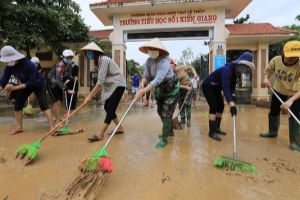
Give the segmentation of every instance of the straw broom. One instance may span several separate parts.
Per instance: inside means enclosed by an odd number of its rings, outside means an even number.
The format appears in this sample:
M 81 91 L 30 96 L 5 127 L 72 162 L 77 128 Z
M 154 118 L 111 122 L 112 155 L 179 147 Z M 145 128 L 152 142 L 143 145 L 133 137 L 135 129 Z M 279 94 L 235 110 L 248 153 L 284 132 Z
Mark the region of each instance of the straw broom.
M 70 115 L 66 117 L 59 123 L 48 132 L 41 138 L 35 141 L 31 144 L 25 144 L 19 147 L 16 152 L 16 158 L 20 157 L 21 160 L 27 156 L 27 161 L 25 165 L 27 165 L 31 163 L 37 156 L 38 155 L 38 151 L 41 145 L 41 142 L 51 135 L 67 120 L 71 117 L 83 107 L 87 104 L 84 101 L 78 108 L 73 111 Z

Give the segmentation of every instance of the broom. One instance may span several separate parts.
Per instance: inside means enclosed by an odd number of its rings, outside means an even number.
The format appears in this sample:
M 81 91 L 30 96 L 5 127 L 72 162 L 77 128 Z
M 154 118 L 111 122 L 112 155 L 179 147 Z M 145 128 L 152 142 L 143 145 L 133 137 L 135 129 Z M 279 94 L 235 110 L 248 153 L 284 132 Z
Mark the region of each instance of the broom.
M 59 133 L 62 133 L 59 135 L 67 135 L 71 133 L 72 131 L 68 126 L 68 120 L 69 122 L 68 117 L 65 124 L 65 126 L 59 129 L 58 130 Z M 70 103 L 68 107 L 67 100 L 67 95 L 65 91 L 65 95 L 66 100 L 67 112 L 67 117 L 70 113 L 71 107 L 74 94 L 76 84 L 76 80 L 75 79 L 73 86 L 73 90 L 72 90 L 73 92 L 71 96 Z
M 70 115 L 66 117 L 59 123 L 48 132 L 41 138 L 35 141 L 34 143 L 30 144 L 25 144 L 19 147 L 16 152 L 16 157 L 17 159 L 20 155 L 20 159 L 23 159 L 26 155 L 27 157 L 27 161 L 25 165 L 27 165 L 29 164 L 37 157 L 38 151 L 40 147 L 42 141 L 52 134 L 67 120 L 71 117 L 83 107 L 87 103 L 83 102 L 78 108 L 73 111 Z
M 137 99 L 135 97 L 134 99 L 119 122 L 109 138 L 105 144 L 99 151 L 92 153 L 90 157 L 82 161 L 79 166 L 79 170 L 84 173 L 87 172 L 94 173 L 101 172 L 105 173 L 108 172 L 108 173 L 112 172 L 112 163 L 110 158 L 107 152 L 106 151 L 108 145 L 118 129 L 127 115 L 129 111 Z
M 290 109 L 289 107 L 288 110 L 288 111 L 298 124 L 300 125 L 300 121 L 299 120 Z M 281 104 L 285 104 L 284 103 L 282 100 L 274 90 L 274 89 L 270 87 L 270 89 L 272 92 L 277 98 L 281 103 Z
M 252 173 L 257 174 L 257 172 L 255 168 L 249 163 L 242 161 L 237 158 L 237 153 L 236 134 L 236 116 L 233 116 L 233 128 L 234 132 L 233 137 L 233 153 L 232 157 L 228 156 L 220 156 L 215 160 L 214 161 L 214 166 L 219 168 L 223 168 L 223 167 L 231 170 L 236 171 L 247 173 Z
M 178 119 L 178 117 L 180 113 L 183 108 L 186 101 L 192 90 L 188 91 L 184 100 L 178 112 L 179 113 L 177 113 L 175 118 L 173 118 L 172 123 L 173 128 L 176 130 L 182 130 L 183 128 L 180 123 Z M 195 81 L 194 79 L 193 83 Z

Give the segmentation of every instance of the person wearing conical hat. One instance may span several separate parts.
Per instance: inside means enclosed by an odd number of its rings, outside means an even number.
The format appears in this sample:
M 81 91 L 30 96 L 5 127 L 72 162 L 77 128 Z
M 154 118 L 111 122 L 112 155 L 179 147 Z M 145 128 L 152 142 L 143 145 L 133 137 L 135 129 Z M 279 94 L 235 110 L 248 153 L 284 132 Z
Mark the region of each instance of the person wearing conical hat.
M 43 86 L 43 79 L 39 73 L 37 69 L 33 63 L 11 46 L 4 46 L 0 52 L 0 61 L 5 63 L 6 65 L 3 76 L 0 81 L 0 91 L 4 89 L 9 93 L 13 91 L 18 91 L 14 107 L 15 112 L 16 126 L 11 132 L 10 134 L 17 134 L 23 132 L 23 127 L 22 120 L 23 114 L 22 110 L 26 100 L 32 92 L 35 93 L 41 110 L 47 118 L 50 129 L 53 127 L 53 123 L 52 116 L 51 112 L 46 101 L 46 93 Z M 10 84 L 7 84 L 11 75 L 17 77 L 21 84 L 14 86 Z
M 124 75 L 120 71 L 119 67 L 110 57 L 106 56 L 103 50 L 93 42 L 80 49 L 85 52 L 88 59 L 93 62 L 97 66 L 98 70 L 98 80 L 95 86 L 85 99 L 85 103 L 90 102 L 97 94 L 101 92 L 101 102 L 104 102 L 104 108 L 106 112 L 106 116 L 103 124 L 100 128 L 98 133 L 87 138 L 91 142 L 95 142 L 103 139 L 106 132 L 108 128 L 112 121 L 117 125 L 119 122 L 116 112 L 120 101 L 126 88 L 126 83 Z M 122 126 L 120 126 L 115 134 L 123 134 L 124 130 Z
M 176 65 L 176 64 L 173 59 L 170 59 L 170 64 L 174 72 L 177 76 L 180 82 L 180 88 L 178 104 L 179 105 L 179 109 L 182 107 L 180 114 L 181 121 L 179 122 L 182 124 L 186 124 L 188 128 L 189 127 L 191 126 L 191 116 L 192 96 L 192 83 L 189 77 L 188 72 L 192 72 L 194 78 L 197 78 L 198 76 L 195 70 L 192 66 L 182 65 Z
M 253 62 L 253 57 L 252 53 L 248 52 L 244 52 L 235 60 L 231 62 L 227 63 L 222 67 L 216 70 L 205 78 L 202 84 L 202 90 L 205 97 L 209 106 L 209 137 L 217 141 L 222 141 L 218 134 L 225 135 L 227 134 L 220 129 L 221 120 L 224 109 L 224 103 L 222 91 L 224 95 L 227 102 L 230 107 L 230 112 L 232 117 L 237 115 L 237 110 L 235 104 L 235 89 L 238 77 L 243 73 L 245 74 L 249 73 L 256 68 Z
M 272 96 L 269 115 L 268 114 L 269 124 L 269 132 L 260 133 L 261 137 L 273 138 L 278 136 L 278 132 L 280 123 L 280 114 L 281 108 L 286 110 L 289 108 L 298 119 L 300 119 L 300 98 L 300 59 L 299 61 L 300 53 L 300 41 L 290 41 L 285 44 L 283 48 L 282 55 L 275 56 L 269 63 L 265 70 L 265 77 L 263 83 L 265 87 L 272 87 L 269 81 L 269 77 L 273 74 L 275 74 L 275 79 L 273 87 L 274 90 L 281 99 L 286 102 L 281 106 L 281 103 L 274 94 Z M 300 152 L 300 126 L 294 118 L 290 116 L 289 121 L 289 131 L 290 149 Z
M 142 45 L 139 49 L 141 52 L 146 54 L 150 57 L 146 61 L 144 68 L 144 76 L 140 85 L 140 90 L 136 93 L 136 98 L 140 99 L 145 93 L 149 92 L 154 88 L 154 94 L 157 104 L 157 111 L 163 123 L 162 132 L 160 140 L 156 145 L 157 148 L 164 148 L 168 143 L 168 136 L 172 136 L 173 132 L 172 121 L 172 117 L 176 107 L 178 101 L 179 95 L 179 82 L 170 65 L 168 56 L 169 54 L 165 47 L 158 38 L 155 38 L 150 41 Z M 144 85 L 148 83 L 149 83 L 145 88 Z

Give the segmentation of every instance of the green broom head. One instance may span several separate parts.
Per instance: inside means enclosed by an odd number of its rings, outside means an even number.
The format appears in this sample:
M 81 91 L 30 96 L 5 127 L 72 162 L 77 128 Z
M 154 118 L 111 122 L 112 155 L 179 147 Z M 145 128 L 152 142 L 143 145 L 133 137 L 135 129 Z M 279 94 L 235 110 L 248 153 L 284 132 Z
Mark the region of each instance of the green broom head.
M 23 110 L 24 114 L 30 116 L 34 115 L 34 111 L 32 105 L 28 104 Z
M 214 160 L 214 166 L 220 168 L 226 168 L 230 170 L 235 171 L 246 173 L 250 173 L 257 174 L 257 170 L 249 163 L 248 163 L 231 158 L 223 156 L 221 156 Z
M 67 135 L 71 133 L 72 132 L 70 128 L 66 126 L 64 127 L 63 127 L 59 129 L 58 130 L 59 133 L 61 133 L 61 135 Z
M 85 172 L 91 172 L 96 173 L 94 172 L 102 171 L 101 168 L 101 162 L 100 157 L 108 157 L 108 155 L 106 151 L 106 147 L 104 146 L 101 150 L 96 152 L 92 154 L 91 155 L 89 158 L 82 161 L 79 167 L 80 171 Z
M 26 155 L 29 161 L 31 161 L 35 159 L 38 153 L 39 147 L 40 149 L 41 141 L 39 140 L 35 141 L 34 143 L 30 144 L 25 144 L 19 147 L 16 152 L 17 153 L 16 157 L 16 159 L 19 155 L 22 160 Z

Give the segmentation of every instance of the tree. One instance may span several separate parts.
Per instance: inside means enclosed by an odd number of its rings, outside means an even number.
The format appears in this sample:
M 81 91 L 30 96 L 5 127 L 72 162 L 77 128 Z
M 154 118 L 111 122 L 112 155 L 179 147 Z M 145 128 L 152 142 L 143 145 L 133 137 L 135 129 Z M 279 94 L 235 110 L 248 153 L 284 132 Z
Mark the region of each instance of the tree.
M 50 47 L 59 55 L 64 48 L 62 43 L 82 42 L 86 42 L 88 38 L 89 28 L 84 23 L 79 14 L 80 9 L 78 4 L 77 4 L 71 0 L 16 0 L 16 5 L 12 4 L 10 0 L 1 0 L 0 7 L 0 27 L 1 33 L 0 38 L 5 44 L 9 44 L 21 50 L 25 50 L 27 54 L 27 57 L 30 57 L 30 49 L 38 49 L 42 47 Z
M 182 51 L 182 56 L 180 58 L 179 64 L 190 65 L 192 61 L 193 59 L 194 61 L 194 57 L 192 49 L 189 46 L 188 48 Z
M 128 60 L 127 59 L 126 65 L 127 69 L 127 73 L 128 77 L 134 76 L 135 73 L 137 73 L 141 75 L 141 69 L 140 64 L 135 61 L 132 59 Z
M 269 60 L 276 56 L 277 55 L 281 55 L 282 51 L 284 45 L 287 41 L 296 40 L 300 41 L 300 26 L 298 25 L 293 24 L 291 25 L 283 26 L 284 29 L 292 30 L 296 32 L 297 32 L 294 37 L 293 37 L 288 40 L 277 43 L 269 46 Z M 297 15 L 295 19 L 299 21 L 300 21 L 300 15 Z
M 248 14 L 246 14 L 246 17 L 241 17 L 232 21 L 234 22 L 232 23 L 237 24 L 246 24 L 244 23 L 248 22 L 249 18 L 250 20 L 250 15 Z

